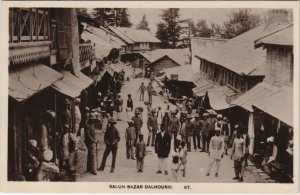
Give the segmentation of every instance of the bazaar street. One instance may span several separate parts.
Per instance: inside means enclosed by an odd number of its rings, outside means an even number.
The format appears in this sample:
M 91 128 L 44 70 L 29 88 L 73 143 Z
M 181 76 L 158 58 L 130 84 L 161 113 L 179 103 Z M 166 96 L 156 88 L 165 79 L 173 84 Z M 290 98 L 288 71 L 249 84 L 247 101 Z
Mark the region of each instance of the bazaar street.
M 158 159 L 154 151 L 154 147 L 148 146 L 146 150 L 146 154 L 144 168 L 144 172 L 142 173 L 137 172 L 136 165 L 136 161 L 131 159 L 126 159 L 125 129 L 127 126 L 126 112 L 122 112 L 122 121 L 118 121 L 117 127 L 120 132 L 121 140 L 118 146 L 118 150 L 116 166 L 114 173 L 110 173 L 111 155 L 110 153 L 106 163 L 106 167 L 104 171 L 98 171 L 96 176 L 89 173 L 85 173 L 77 178 L 77 181 L 108 182 L 110 181 L 117 182 L 174 182 L 172 175 L 170 170 L 168 175 L 160 174 L 156 173 L 157 169 Z M 188 153 L 187 173 L 186 177 L 182 179 L 182 182 L 238 182 L 233 180 L 234 174 L 233 162 L 230 158 L 230 155 L 225 155 L 221 163 L 219 177 L 214 177 L 214 166 L 210 176 L 205 176 L 209 161 L 209 157 L 207 153 L 198 151 L 200 150 L 194 151 Z M 147 108 L 143 101 L 138 101 L 138 97 L 137 90 L 141 82 L 148 84 L 150 79 L 144 79 L 140 78 L 134 79 L 131 76 L 130 81 L 126 81 L 122 88 L 122 97 L 124 101 L 127 97 L 127 94 L 132 94 L 135 108 L 141 106 L 145 109 L 143 115 L 142 113 L 144 124 L 142 129 L 142 133 L 145 141 L 147 139 L 148 131 L 146 127 L 147 115 Z M 253 165 L 249 165 L 245 172 L 244 182 L 271 182 L 265 179 L 269 176 L 266 176 L 262 173 L 255 173 L 256 168 Z M 162 95 L 153 96 L 153 107 L 162 106 L 163 111 L 168 104 L 164 103 Z M 98 157 L 99 167 L 101 162 L 104 148 L 105 148 L 104 143 L 101 147 Z M 154 89 L 159 91 L 159 87 L 155 81 Z M 175 107 L 174 105 L 170 104 L 171 109 Z M 169 157 L 169 164 L 171 164 L 171 157 Z M 145 99 L 147 102 L 148 98 L 145 94 Z

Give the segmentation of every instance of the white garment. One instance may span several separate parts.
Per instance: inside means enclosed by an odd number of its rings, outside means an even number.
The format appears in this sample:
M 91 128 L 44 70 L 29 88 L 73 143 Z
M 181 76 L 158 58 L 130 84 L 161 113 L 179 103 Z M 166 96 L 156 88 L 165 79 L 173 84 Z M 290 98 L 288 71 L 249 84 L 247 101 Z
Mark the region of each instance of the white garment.
M 75 106 L 75 131 L 76 135 L 78 131 L 79 131 L 81 119 L 81 113 L 79 107 L 80 106 Z
M 167 171 L 168 167 L 168 158 L 158 158 L 158 170 L 161 171 Z
M 163 114 L 162 110 L 158 110 L 157 113 L 157 119 L 158 125 L 160 125 L 162 121 L 163 115 Z

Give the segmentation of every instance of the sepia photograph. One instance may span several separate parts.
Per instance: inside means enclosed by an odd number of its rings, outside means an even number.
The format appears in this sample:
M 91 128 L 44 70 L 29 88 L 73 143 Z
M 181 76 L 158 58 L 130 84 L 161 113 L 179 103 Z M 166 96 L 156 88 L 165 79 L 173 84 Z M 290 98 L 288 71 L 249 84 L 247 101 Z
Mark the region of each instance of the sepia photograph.
M 15 183 L 38 182 L 90 182 L 106 182 L 109 189 L 173 189 L 172 184 L 185 183 L 184 189 L 189 189 L 194 184 L 208 183 L 241 185 L 245 183 L 252 184 L 286 184 L 291 185 L 295 184 L 294 144 L 295 140 L 294 131 L 294 93 L 295 72 L 294 63 L 299 66 L 298 61 L 294 60 L 294 22 L 300 23 L 292 8 L 252 8 L 176 7 L 140 8 L 103 6 L 99 3 L 91 7 L 72 7 L 16 6 L 8 7 L 7 33 L 8 67 L 8 116 L 6 136 L 6 181 Z

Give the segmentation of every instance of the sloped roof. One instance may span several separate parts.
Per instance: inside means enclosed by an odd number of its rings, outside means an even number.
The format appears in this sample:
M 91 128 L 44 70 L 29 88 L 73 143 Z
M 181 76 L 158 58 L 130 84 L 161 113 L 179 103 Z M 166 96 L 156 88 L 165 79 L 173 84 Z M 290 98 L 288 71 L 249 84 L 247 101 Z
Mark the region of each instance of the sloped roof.
M 138 42 L 136 43 L 142 42 L 159 43 L 162 42 L 158 39 L 148 31 L 147 30 L 143 30 L 131 28 L 123 27 L 110 27 L 110 29 L 126 42 L 131 43 Z
M 158 49 L 154 50 L 145 52 L 141 52 L 139 53 L 151 63 L 149 64 L 151 64 L 164 57 L 167 56 L 174 61 L 180 65 L 184 65 L 189 63 L 189 60 L 190 54 L 188 49 Z
M 110 51 L 114 48 L 113 45 L 88 30 L 84 30 L 81 36 L 82 39 L 86 41 L 90 41 L 95 44 L 95 54 L 96 58 L 100 59 L 109 55 Z
M 92 79 L 86 76 L 82 73 L 80 72 L 77 77 L 70 72 L 65 70 L 62 71 L 59 72 L 64 76 L 63 79 L 56 82 L 52 85 L 53 88 L 61 93 L 73 98 L 77 97 L 81 94 L 82 90 L 86 89 L 89 86 L 94 82 Z
M 293 126 L 293 91 L 292 87 L 287 86 L 283 86 L 274 92 L 268 95 L 263 98 L 261 98 L 257 101 L 254 102 L 253 105 L 263 111 L 278 119 L 291 126 Z
M 261 76 L 265 75 L 264 71 L 255 71 L 258 67 L 265 66 L 266 58 L 266 51 L 261 48 L 255 49 L 254 45 L 254 41 L 261 37 L 265 36 L 285 27 L 289 25 L 283 25 L 273 24 L 275 25 L 264 26 L 260 26 L 253 29 L 234 38 L 229 40 L 225 43 L 209 49 L 198 54 L 197 56 L 208 61 L 222 66 L 239 74 Z
M 44 89 L 50 86 L 54 83 L 58 81 L 63 78 L 63 75 L 62 75 L 53 69 L 43 64 L 36 63 L 32 63 L 32 64 L 25 66 L 21 66 L 20 69 L 10 71 L 9 76 L 9 96 L 15 99 L 16 101 L 21 102 L 25 100 L 38 93 Z
M 243 94 L 239 96 L 236 100 L 232 102 L 232 106 L 233 105 L 239 106 L 251 112 L 253 112 L 253 108 L 252 105 L 262 99 L 269 95 L 277 89 L 277 88 L 265 82 L 263 82 L 258 84 Z
M 255 45 L 258 46 L 262 44 L 282 45 L 293 46 L 293 25 L 291 25 L 274 33 L 258 39 L 258 40 L 255 41 Z
M 172 73 L 173 74 L 177 74 L 178 76 L 178 80 L 180 81 L 195 82 L 192 76 L 191 67 L 192 69 L 191 65 L 183 65 L 185 66 L 180 66 L 169 68 L 165 70 L 165 75 L 166 73 L 167 78 L 171 78 Z
M 128 44 L 133 44 L 134 42 L 124 34 L 116 28 L 114 27 L 109 27 L 109 29 L 113 32 L 124 41 Z

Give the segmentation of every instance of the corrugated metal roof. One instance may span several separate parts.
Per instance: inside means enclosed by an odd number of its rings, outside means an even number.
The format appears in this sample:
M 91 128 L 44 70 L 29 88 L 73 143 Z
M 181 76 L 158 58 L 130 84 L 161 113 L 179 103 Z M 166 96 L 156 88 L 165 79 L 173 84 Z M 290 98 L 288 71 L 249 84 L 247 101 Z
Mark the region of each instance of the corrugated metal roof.
M 232 102 L 232 105 L 234 105 L 242 107 L 247 110 L 251 112 L 253 112 L 253 108 L 252 106 L 255 102 L 259 102 L 262 99 L 269 95 L 277 89 L 277 88 L 265 82 L 263 82 L 258 84 L 243 94 L 238 97 L 237 99 Z
M 263 68 L 259 71 L 255 71 L 258 67 L 265 66 L 266 56 L 266 51 L 261 48 L 255 49 L 254 45 L 254 41 L 261 37 L 265 36 L 273 32 L 286 27 L 287 25 L 271 25 L 267 26 L 260 26 L 253 29 L 234 38 L 229 40 L 225 43 L 212 48 L 206 50 L 196 55 L 208 61 L 222 66 L 235 72 L 239 74 L 251 75 L 262 76 L 266 74 L 262 72 Z
M 86 30 L 82 33 L 81 37 L 83 40 L 88 41 L 88 40 L 95 44 L 95 54 L 96 58 L 101 59 L 104 57 L 108 56 L 110 52 L 114 47 L 109 43 L 99 37 L 93 33 L 87 30 Z
M 237 93 L 228 87 L 226 86 L 216 86 L 209 89 L 207 91 L 209 99 L 210 105 L 214 110 L 221 110 L 229 108 L 231 105 L 229 101 L 230 98 L 237 95 Z
M 185 65 L 189 63 L 189 60 L 190 54 L 188 49 L 158 49 L 154 50 L 145 52 L 138 52 L 151 63 L 152 63 L 160 59 L 165 56 L 167 56 L 174 61 L 180 65 Z
M 190 66 L 192 65 L 187 65 L 183 66 L 179 66 L 171 68 L 165 69 L 165 73 L 168 78 L 170 79 L 172 74 L 177 74 L 178 76 L 178 80 L 181 81 L 194 82 L 193 78 L 192 77 L 191 71 L 190 71 L 192 67 Z
M 10 71 L 9 76 L 9 96 L 20 102 L 32 96 L 42 90 L 50 86 L 55 82 L 62 78 L 63 76 L 61 74 L 45 65 L 41 64 L 32 64 L 30 65 L 22 66 L 20 70 L 16 70 Z
M 82 73 L 78 73 L 78 77 L 72 74 L 71 72 L 67 71 L 63 71 L 59 72 L 65 77 L 62 80 L 58 81 L 52 85 L 53 88 L 62 93 L 70 97 L 74 97 L 73 98 L 77 97 L 81 94 L 82 90 L 86 89 L 89 86 L 94 82 L 92 79 L 86 76 Z
M 109 43 L 115 48 L 121 48 L 122 46 L 126 46 L 126 43 L 116 36 L 111 32 L 105 29 L 100 27 L 101 28 L 96 28 L 90 25 L 87 25 L 86 28 L 88 30 L 96 35 L 102 39 Z
M 116 28 L 114 27 L 109 27 L 109 29 L 122 39 L 124 41 L 128 44 L 133 44 L 134 42 L 124 34 Z
M 261 38 L 255 41 L 256 45 L 259 44 L 267 44 L 282 45 L 293 46 L 293 25 L 291 25 L 286 28 L 267 36 Z
M 253 105 L 263 111 L 267 113 L 285 123 L 291 126 L 293 126 L 293 91 L 292 87 L 285 86 L 280 88 L 274 92 L 269 94 L 263 98 L 259 99 L 259 101 L 257 101 L 253 102 Z
M 158 43 L 162 42 L 158 39 L 148 31 L 147 30 L 143 30 L 131 28 L 123 27 L 112 27 L 111 29 L 119 36 L 125 41 L 129 43 L 127 40 L 128 39 L 132 41 L 137 43 L 142 42 L 154 43 Z M 126 36 L 127 38 L 127 39 L 125 38 Z
M 196 87 L 192 89 L 195 95 L 200 97 L 205 95 L 207 90 L 212 88 L 216 86 L 214 83 L 208 82 L 206 83 L 205 81 L 203 84 Z

